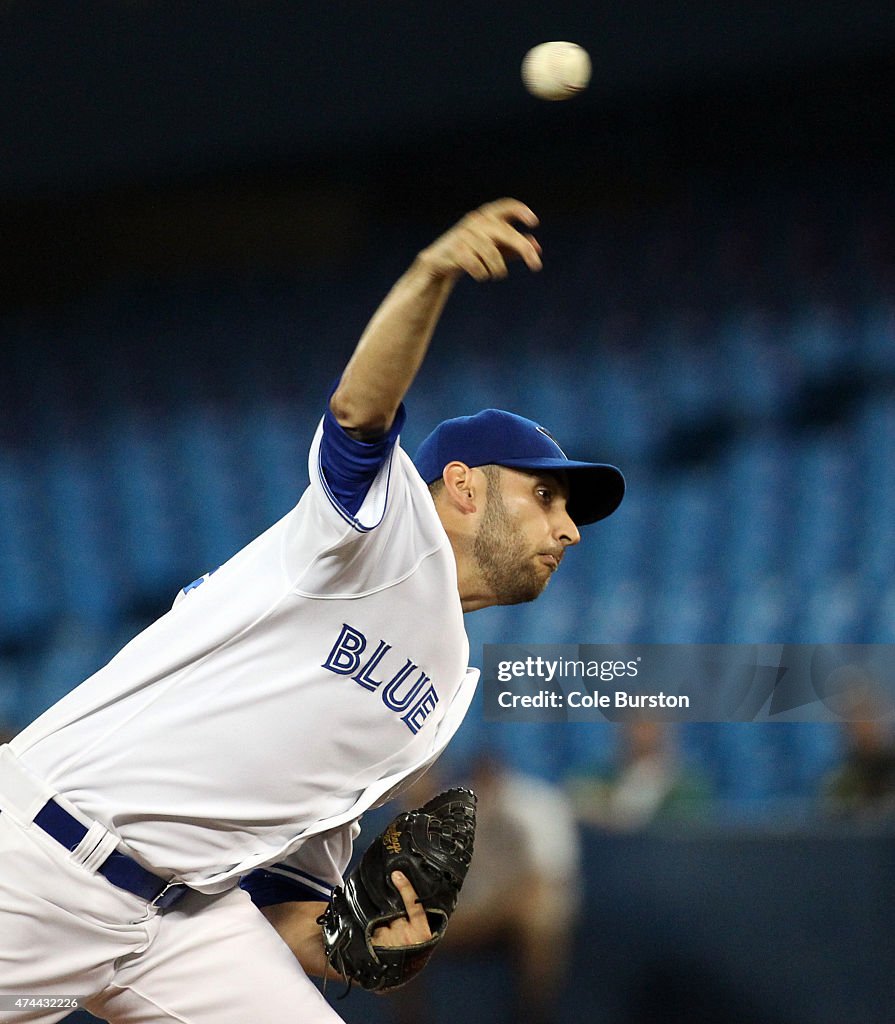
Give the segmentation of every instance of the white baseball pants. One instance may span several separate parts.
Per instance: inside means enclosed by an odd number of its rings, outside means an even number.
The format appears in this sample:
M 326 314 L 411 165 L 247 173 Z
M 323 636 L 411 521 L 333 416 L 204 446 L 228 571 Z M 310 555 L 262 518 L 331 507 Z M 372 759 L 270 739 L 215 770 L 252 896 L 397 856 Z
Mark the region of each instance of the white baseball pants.
M 333 1024 L 340 1019 L 245 892 L 237 889 L 213 897 L 190 892 L 168 911 L 158 912 L 75 861 L 70 853 L 40 828 L 24 819 L 0 786 L 0 1024 L 59 1021 L 70 1013 L 72 1008 L 38 1005 L 62 997 L 77 997 L 82 1008 L 115 1024 L 158 1024 L 175 1021 L 185 1024 Z M 30 1009 L 11 1008 L 17 997 L 36 1002 Z

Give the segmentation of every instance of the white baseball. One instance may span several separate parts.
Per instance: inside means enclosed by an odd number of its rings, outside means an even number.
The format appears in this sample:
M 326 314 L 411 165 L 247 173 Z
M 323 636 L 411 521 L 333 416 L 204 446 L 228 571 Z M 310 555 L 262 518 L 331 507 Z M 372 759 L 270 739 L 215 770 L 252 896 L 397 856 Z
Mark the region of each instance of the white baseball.
M 550 41 L 539 44 L 527 52 L 522 62 L 522 78 L 526 88 L 533 95 L 544 100 L 562 100 L 572 97 L 586 88 L 591 74 L 591 63 L 587 51 L 575 43 L 566 41 Z

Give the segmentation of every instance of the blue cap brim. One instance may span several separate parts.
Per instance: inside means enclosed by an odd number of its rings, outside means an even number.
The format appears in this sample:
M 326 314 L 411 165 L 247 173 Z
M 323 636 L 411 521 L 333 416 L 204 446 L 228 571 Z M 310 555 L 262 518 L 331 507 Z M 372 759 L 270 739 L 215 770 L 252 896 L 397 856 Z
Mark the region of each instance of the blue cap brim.
M 561 472 L 567 475 L 570 492 L 567 508 L 571 519 L 579 526 L 588 525 L 610 516 L 620 505 L 625 493 L 625 479 L 618 468 L 608 464 L 598 464 L 558 458 L 542 458 L 538 459 L 511 459 L 501 460 L 496 464 L 519 470 Z

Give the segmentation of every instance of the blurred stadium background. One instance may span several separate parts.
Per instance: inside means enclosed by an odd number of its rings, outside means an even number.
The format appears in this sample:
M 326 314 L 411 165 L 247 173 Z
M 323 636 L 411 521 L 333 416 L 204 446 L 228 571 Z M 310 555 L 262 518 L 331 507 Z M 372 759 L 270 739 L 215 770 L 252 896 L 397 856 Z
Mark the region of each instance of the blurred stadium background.
M 408 450 L 440 419 L 498 404 L 544 421 L 568 450 L 620 464 L 630 487 L 621 514 L 592 530 L 537 606 L 485 611 L 467 619 L 476 664 L 486 642 L 895 642 L 895 202 L 894 198 L 895 7 L 878 3 L 632 3 L 452 4 L 96 2 L 42 7 L 10 1 L 0 7 L 0 139 L 0 721 L 14 733 L 168 607 L 178 588 L 218 564 L 292 506 L 306 483 L 306 450 L 328 382 L 339 372 L 370 312 L 415 252 L 470 207 L 508 193 L 541 214 L 545 272 L 457 290 L 409 403 Z M 703 725 L 683 727 L 677 739 L 715 795 L 698 822 L 619 838 L 588 828 L 582 947 L 558 1015 L 617 1024 L 691 1020 L 881 1024 L 892 1019 L 892 843 L 886 826 L 830 823 L 819 804 L 824 781 L 845 755 L 837 725 Z M 447 760 L 458 771 L 483 748 L 498 752 L 511 766 L 559 784 L 612 764 L 619 740 L 614 727 L 488 725 L 474 708 Z M 572 38 L 592 53 L 592 88 L 570 104 L 540 104 L 522 91 L 518 63 L 533 43 Z M 454 974 L 435 976 L 441 1019 L 500 1020 L 498 963 L 465 969 L 461 1008 Z M 389 1021 L 387 1005 L 355 995 L 338 1007 L 350 1020 Z

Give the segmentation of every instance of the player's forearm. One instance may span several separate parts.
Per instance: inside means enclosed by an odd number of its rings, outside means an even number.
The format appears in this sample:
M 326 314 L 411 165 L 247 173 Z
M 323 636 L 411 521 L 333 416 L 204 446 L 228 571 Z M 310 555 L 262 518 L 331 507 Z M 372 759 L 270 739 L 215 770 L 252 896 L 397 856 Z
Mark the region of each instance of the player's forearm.
M 338 976 L 332 967 L 327 966 L 324 951 L 321 927 L 317 923 L 317 919 L 327 907 L 327 902 L 312 902 L 290 902 L 268 906 L 261 911 L 290 949 L 306 973 L 312 976 L 323 977 L 325 972 L 331 977 Z
M 381 435 L 389 429 L 400 405 L 421 365 L 454 282 L 454 277 L 433 275 L 421 259 L 417 259 L 391 290 L 368 324 L 331 399 L 331 409 L 341 426 L 360 437 Z
M 317 921 L 330 904 L 320 901 L 290 901 L 261 908 L 262 913 L 288 946 L 307 974 L 319 977 L 343 978 L 340 972 L 327 962 L 324 949 L 322 927 Z M 406 876 L 396 871 L 392 876 L 392 881 L 404 903 L 406 914 L 374 929 L 371 936 L 374 947 L 388 947 L 414 945 L 430 940 L 432 935 L 427 916 L 420 905 L 415 891 Z

